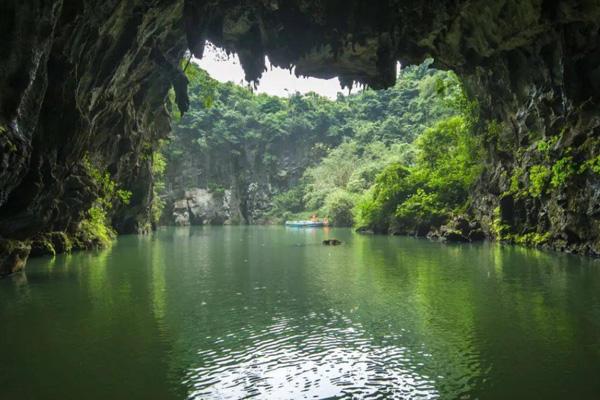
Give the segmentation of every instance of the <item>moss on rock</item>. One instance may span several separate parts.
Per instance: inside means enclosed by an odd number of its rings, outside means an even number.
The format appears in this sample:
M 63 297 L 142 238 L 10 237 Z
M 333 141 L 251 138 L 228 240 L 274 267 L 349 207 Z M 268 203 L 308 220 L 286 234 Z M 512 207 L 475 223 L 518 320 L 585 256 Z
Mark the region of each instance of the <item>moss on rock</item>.
M 25 241 L 10 240 L 4 239 L 0 239 L 0 277 L 20 271 L 24 268 L 30 252 L 31 248 L 30 244 Z

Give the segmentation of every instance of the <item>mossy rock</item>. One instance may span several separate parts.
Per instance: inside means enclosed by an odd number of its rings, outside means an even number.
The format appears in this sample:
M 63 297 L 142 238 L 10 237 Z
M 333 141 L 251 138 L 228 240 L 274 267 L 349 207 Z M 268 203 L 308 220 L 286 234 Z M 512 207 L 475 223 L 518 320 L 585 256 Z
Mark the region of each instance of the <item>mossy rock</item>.
M 66 232 L 57 231 L 39 235 L 31 242 L 31 256 L 37 256 L 48 255 L 55 256 L 56 254 L 67 253 L 71 252 L 74 246 L 73 241 Z
M 10 240 L 4 239 L 0 239 L 0 276 L 4 276 L 10 274 L 20 271 L 24 268 L 31 249 L 30 243 L 23 241 Z

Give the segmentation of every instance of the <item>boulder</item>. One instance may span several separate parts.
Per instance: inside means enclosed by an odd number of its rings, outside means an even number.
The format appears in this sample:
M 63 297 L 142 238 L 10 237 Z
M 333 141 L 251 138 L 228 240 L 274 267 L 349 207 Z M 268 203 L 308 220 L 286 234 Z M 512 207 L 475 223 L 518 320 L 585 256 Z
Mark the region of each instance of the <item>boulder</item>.
M 30 252 L 31 248 L 30 244 L 20 241 L 0 239 L 0 277 L 20 271 L 24 268 Z
M 485 239 L 485 235 L 479 223 L 475 221 L 470 221 L 466 216 L 460 215 L 450 219 L 447 224 L 443 225 L 436 231 L 431 232 L 426 236 L 433 240 L 438 240 L 446 242 L 467 242 L 480 241 Z

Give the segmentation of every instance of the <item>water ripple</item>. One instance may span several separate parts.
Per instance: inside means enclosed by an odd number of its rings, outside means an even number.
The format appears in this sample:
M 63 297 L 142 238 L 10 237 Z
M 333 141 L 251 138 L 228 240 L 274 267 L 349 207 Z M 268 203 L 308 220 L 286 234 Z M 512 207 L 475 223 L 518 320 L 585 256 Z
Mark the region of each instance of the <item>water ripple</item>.
M 276 319 L 269 327 L 256 331 L 248 329 L 214 339 L 209 350 L 202 349 L 197 352 L 198 360 L 196 366 L 188 371 L 185 381 L 192 386 L 189 399 L 234 399 L 255 397 L 279 399 L 300 398 L 398 398 L 427 399 L 440 397 L 432 379 L 419 373 L 419 365 L 411 361 L 413 357 L 407 349 L 390 343 L 376 343 L 368 337 L 362 327 L 341 316 L 311 314 L 297 321 L 284 318 Z

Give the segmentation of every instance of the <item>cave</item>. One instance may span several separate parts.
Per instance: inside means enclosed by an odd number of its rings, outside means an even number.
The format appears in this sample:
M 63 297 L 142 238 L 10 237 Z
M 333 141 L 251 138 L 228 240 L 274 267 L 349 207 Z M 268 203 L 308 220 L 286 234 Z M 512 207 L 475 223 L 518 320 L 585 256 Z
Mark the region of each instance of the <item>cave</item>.
M 552 139 L 545 168 L 570 171 L 556 185 L 561 189 L 515 203 L 509 219 L 502 226 L 512 232 L 525 232 L 538 223 L 547 226 L 550 248 L 592 255 L 600 255 L 600 148 L 599 144 L 600 56 L 600 5 L 593 1 L 439 1 L 404 1 L 232 0 L 106 1 L 30 0 L 23 2 L 8 0 L 0 4 L 0 215 L 0 273 L 10 273 L 23 267 L 30 251 L 45 241 L 60 241 L 58 232 L 75 232 L 101 188 L 90 177 L 90 166 L 132 189 L 128 206 L 112 210 L 111 220 L 118 233 L 141 233 L 151 231 L 151 205 L 153 198 L 152 151 L 170 130 L 166 98 L 172 87 L 180 112 L 188 111 L 187 82 L 180 62 L 188 48 L 200 59 L 206 39 L 239 56 L 249 82 L 261 78 L 266 54 L 275 66 L 294 68 L 299 75 L 327 78 L 338 76 L 342 85 L 364 84 L 376 89 L 394 85 L 397 62 L 416 64 L 431 56 L 437 68 L 456 70 L 481 109 L 477 132 L 484 140 L 487 161 L 474 193 L 470 214 L 480 222 L 488 238 L 499 238 L 497 218 L 509 212 L 501 209 L 511 185 L 527 185 L 530 167 L 535 163 L 536 141 Z

